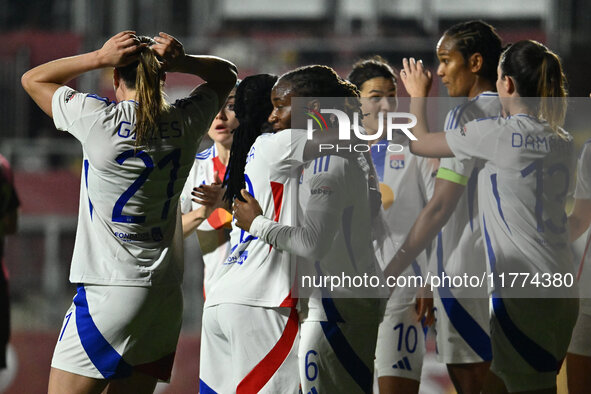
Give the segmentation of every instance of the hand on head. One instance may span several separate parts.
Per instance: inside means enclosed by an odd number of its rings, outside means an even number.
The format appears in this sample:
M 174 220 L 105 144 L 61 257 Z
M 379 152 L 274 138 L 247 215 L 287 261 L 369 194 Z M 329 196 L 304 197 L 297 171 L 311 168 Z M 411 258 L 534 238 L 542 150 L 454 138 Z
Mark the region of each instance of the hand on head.
M 432 73 L 424 68 L 422 60 L 417 61 L 413 58 L 408 59 L 404 57 L 403 62 L 403 69 L 400 73 L 400 77 L 408 93 L 412 97 L 425 97 L 428 95 L 432 82 Z
M 122 31 L 109 39 L 105 43 L 98 51 L 99 56 L 102 60 L 103 63 L 113 67 L 121 67 L 133 62 L 137 59 L 141 49 L 147 46 L 146 42 L 141 44 L 134 31 Z
M 155 43 L 152 48 L 162 59 L 164 63 L 163 67 L 164 71 L 174 71 L 174 70 L 178 63 L 185 55 L 184 47 L 176 38 L 164 32 L 160 32 L 158 36 L 154 37 Z

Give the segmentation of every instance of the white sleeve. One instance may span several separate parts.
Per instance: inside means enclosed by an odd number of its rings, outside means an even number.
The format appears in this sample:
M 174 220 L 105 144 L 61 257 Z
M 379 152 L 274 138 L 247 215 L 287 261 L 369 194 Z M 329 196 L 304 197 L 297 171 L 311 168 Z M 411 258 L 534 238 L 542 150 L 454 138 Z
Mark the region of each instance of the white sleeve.
M 580 156 L 578 160 L 577 169 L 577 180 L 575 192 L 574 197 L 578 199 L 591 199 L 591 140 L 588 140 L 583 146 Z
M 67 131 L 84 144 L 94 124 L 96 123 L 99 112 L 104 110 L 112 104 L 108 99 L 92 95 L 81 93 L 67 86 L 62 86 L 56 90 L 52 98 L 52 113 L 55 126 L 58 130 Z
M 488 119 L 486 120 L 478 120 L 469 122 L 462 126 L 452 130 L 447 131 L 445 135 L 447 142 L 455 157 L 463 163 L 468 163 L 475 158 L 480 158 L 489 161 L 497 150 L 497 146 L 499 142 L 499 125 L 497 121 Z M 466 176 L 470 174 L 460 174 Z
M 265 145 L 265 153 L 269 158 L 269 162 L 271 167 L 275 172 L 283 174 L 291 174 L 299 169 L 304 164 L 303 155 L 305 145 L 307 140 L 307 136 L 306 132 L 302 130 L 287 129 L 274 134 L 271 141 Z
M 343 191 L 338 176 L 331 172 L 323 172 L 313 176 L 310 180 L 310 198 L 306 206 L 302 227 L 297 227 L 280 224 L 261 216 L 257 217 L 251 225 L 250 233 L 260 238 L 265 242 L 280 250 L 295 254 L 313 261 L 320 260 L 330 249 L 339 225 L 339 213 L 342 209 L 338 200 L 340 195 Z

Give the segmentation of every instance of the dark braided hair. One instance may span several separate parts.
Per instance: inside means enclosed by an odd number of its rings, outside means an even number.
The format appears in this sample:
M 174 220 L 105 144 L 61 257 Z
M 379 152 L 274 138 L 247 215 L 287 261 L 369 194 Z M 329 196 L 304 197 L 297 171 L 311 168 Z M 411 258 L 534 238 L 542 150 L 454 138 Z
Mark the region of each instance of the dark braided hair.
M 360 112 L 359 91 L 355 85 L 343 79 L 330 67 L 322 65 L 311 65 L 297 68 L 282 75 L 277 83 L 289 83 L 292 90 L 294 92 L 293 97 L 338 98 L 343 98 L 342 109 L 349 115 L 356 111 Z M 334 100 L 331 101 L 334 106 Z
M 501 39 L 492 25 L 480 20 L 474 20 L 456 24 L 445 31 L 444 35 L 454 40 L 454 46 L 462 55 L 466 63 L 474 53 L 480 53 L 483 59 L 483 63 L 481 69 L 478 74 L 490 82 L 494 85 L 497 78 L 496 71 L 502 49 Z
M 239 191 L 245 187 L 244 174 L 244 169 L 248 153 L 253 143 L 260 134 L 271 130 L 267 120 L 273 108 L 270 97 L 273 86 L 277 80 L 277 76 L 268 74 L 259 74 L 245 77 L 236 88 L 234 110 L 240 125 L 233 132 L 233 140 L 225 178 L 222 184 L 227 187 L 223 199 L 230 203 L 236 197 L 243 201 Z
M 397 82 L 397 78 L 394 70 L 390 64 L 385 59 L 378 55 L 357 61 L 353 66 L 352 70 L 347 77 L 347 80 L 354 84 L 359 90 L 365 82 L 371 79 L 381 77 L 392 80 L 395 86 Z

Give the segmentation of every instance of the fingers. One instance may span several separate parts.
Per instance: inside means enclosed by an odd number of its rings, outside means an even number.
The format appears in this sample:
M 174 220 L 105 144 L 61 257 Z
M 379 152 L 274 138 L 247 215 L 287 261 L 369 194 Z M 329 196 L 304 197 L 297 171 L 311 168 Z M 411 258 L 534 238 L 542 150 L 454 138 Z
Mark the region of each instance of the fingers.
M 175 37 L 164 32 L 159 32 L 159 35 L 153 39 L 159 38 L 164 39 L 168 41 L 175 41 L 176 39 Z
M 403 62 L 402 60 L 403 66 L 403 70 L 401 71 L 401 75 L 403 79 L 406 79 L 410 73 L 410 69 L 409 62 L 407 58 L 403 58 Z
M 400 75 L 404 75 L 406 77 L 415 73 L 425 73 L 425 68 L 422 60 L 420 59 L 418 61 L 412 57 L 408 59 L 403 57 L 403 69 Z M 429 75 L 430 73 L 428 70 L 427 72 Z
M 250 202 L 250 201 L 254 200 L 254 197 L 245 189 L 241 189 L 241 194 L 245 200 L 246 202 Z

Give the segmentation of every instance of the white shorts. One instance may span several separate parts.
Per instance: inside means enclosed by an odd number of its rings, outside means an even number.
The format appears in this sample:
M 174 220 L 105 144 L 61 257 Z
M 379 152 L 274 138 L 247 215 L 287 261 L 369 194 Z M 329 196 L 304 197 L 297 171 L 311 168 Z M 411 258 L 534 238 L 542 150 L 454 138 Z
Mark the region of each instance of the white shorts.
M 557 374 L 566 353 L 577 316 L 578 306 L 578 300 L 562 298 L 546 299 L 510 299 L 492 298 L 493 313 L 491 321 L 491 336 L 494 356 L 491 366 L 491 371 L 503 380 L 509 392 L 513 392 L 545 389 L 555 387 Z
M 484 362 L 492 360 L 492 351 L 490 337 L 490 321 L 489 302 L 488 298 L 455 298 L 449 289 L 437 289 L 434 293 L 435 325 L 438 361 L 447 364 L 463 364 Z
M 568 353 L 590 357 L 591 357 L 591 315 L 585 313 L 583 306 L 585 304 L 589 304 L 591 300 L 585 298 L 580 300 L 580 306 L 578 318 L 573 331 L 570 344 L 568 349 Z
M 220 304 L 205 308 L 203 313 L 199 380 L 199 392 L 203 394 L 216 393 L 299 393 L 299 379 L 297 367 L 298 319 L 295 308 L 268 308 L 234 304 Z
M 385 376 L 391 376 L 412 379 L 420 382 L 425 349 L 425 336 L 427 331 L 422 326 L 421 322 L 417 320 L 418 316 L 415 309 L 415 298 L 404 304 L 388 304 L 383 320 L 379 326 L 375 360 L 376 375 L 380 377 Z
M 129 377 L 133 371 L 141 372 L 165 381 L 169 381 L 182 321 L 183 300 L 180 286 L 155 287 L 86 285 L 78 285 L 77 292 L 72 305 L 66 313 L 54 352 L 51 367 L 87 377 L 102 379 L 113 379 Z
M 365 324 L 341 323 L 321 321 L 304 321 L 301 327 L 300 347 L 298 352 L 301 386 L 303 393 L 371 393 L 373 385 L 373 371 L 378 324 Z

